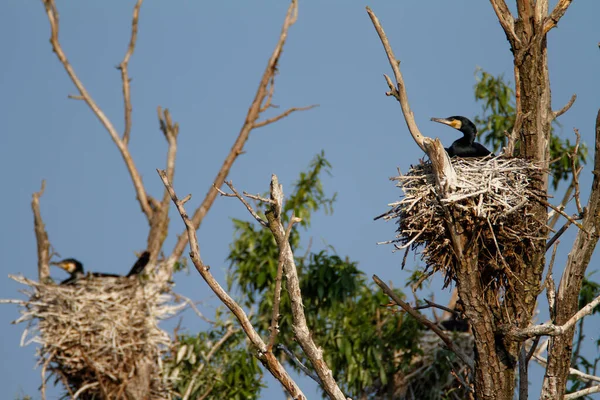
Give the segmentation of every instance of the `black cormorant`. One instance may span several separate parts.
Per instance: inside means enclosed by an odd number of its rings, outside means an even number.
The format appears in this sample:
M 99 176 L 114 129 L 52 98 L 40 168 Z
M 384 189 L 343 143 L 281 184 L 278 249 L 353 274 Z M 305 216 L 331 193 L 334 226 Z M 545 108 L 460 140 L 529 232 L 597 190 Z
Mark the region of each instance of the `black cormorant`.
M 148 263 L 150 259 L 150 254 L 148 251 L 144 251 L 140 256 L 127 275 L 127 277 L 132 277 L 130 276 L 138 275 L 143 272 L 144 269 Z
M 453 142 L 449 148 L 445 148 L 450 157 L 483 157 L 492 153 L 481 144 L 474 141 L 477 131 L 475 124 L 465 117 L 459 116 L 453 116 L 448 118 L 431 118 L 431 121 L 442 123 L 452 127 L 462 132 L 463 133 L 463 137 Z
M 83 264 L 79 261 L 73 258 L 69 258 L 57 262 L 51 263 L 63 269 L 70 274 L 70 277 L 60 283 L 62 284 L 69 284 L 73 283 L 86 275 L 83 268 Z M 128 277 L 136 275 L 142 272 L 149 261 L 150 255 L 149 251 L 144 251 L 133 266 L 127 276 Z M 107 273 L 93 272 L 89 274 L 93 277 L 103 278 L 108 277 L 121 277 L 121 275 Z

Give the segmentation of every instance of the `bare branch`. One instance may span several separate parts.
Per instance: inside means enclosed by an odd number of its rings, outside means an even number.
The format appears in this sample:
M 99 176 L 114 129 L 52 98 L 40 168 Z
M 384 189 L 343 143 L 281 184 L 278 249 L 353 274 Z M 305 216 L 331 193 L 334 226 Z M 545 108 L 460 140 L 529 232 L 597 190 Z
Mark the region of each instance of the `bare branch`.
M 130 79 L 128 73 L 128 63 L 134 51 L 136 43 L 138 29 L 139 13 L 143 0 L 137 0 L 133 13 L 131 36 L 127 51 L 123 59 L 118 68 L 121 72 L 124 102 L 124 116 L 125 126 L 122 140 L 126 146 L 130 140 L 131 124 L 131 117 L 132 109 L 130 91 Z
M 514 46 L 518 43 L 521 43 L 515 32 L 514 27 L 514 18 L 510 12 L 504 0 L 489 0 L 505 33 L 510 43 Z
M 569 368 L 568 375 L 574 375 L 580 380 L 586 382 L 600 382 L 600 376 L 596 376 L 588 374 L 573 368 Z M 543 366 L 547 366 L 548 360 L 538 354 L 534 354 L 534 358 L 537 362 Z M 542 349 L 543 351 L 543 346 Z
M 579 223 L 573 218 L 560 209 L 560 208 L 553 205 L 549 203 L 543 199 L 536 196 L 534 199 L 539 202 L 543 205 L 551 208 L 556 212 L 561 215 L 573 224 L 576 225 L 579 229 L 588 234 L 590 233 L 584 228 L 582 224 Z
M 455 353 L 469 368 L 474 369 L 474 361 L 459 348 L 455 346 L 451 339 L 435 324 L 427 319 L 405 302 L 401 300 L 397 294 L 388 287 L 377 275 L 373 275 L 373 279 L 386 295 L 391 298 L 394 302 L 422 324 L 430 329 L 445 343 L 449 350 Z
M 556 304 L 556 288 L 555 283 L 553 277 L 553 268 L 555 261 L 556 254 L 559 242 L 556 242 L 553 250 L 546 277 L 544 281 L 544 287 L 546 288 L 546 292 L 549 309 L 549 314 L 553 320 L 555 316 Z
M 546 246 L 546 251 L 548 251 L 553 244 L 560 238 L 572 223 L 571 221 L 567 221 L 554 235 L 547 243 Z M 582 217 L 582 215 L 576 216 L 578 215 L 573 215 L 571 218 L 574 220 L 583 218 Z
M 386 94 L 397 99 L 400 104 L 407 126 L 412 137 L 416 143 L 429 157 L 434 168 L 436 181 L 443 194 L 453 189 L 456 183 L 456 174 L 451 164 L 450 159 L 439 139 L 433 140 L 422 135 L 416 124 L 412 110 L 410 108 L 403 78 L 399 67 L 400 61 L 395 57 L 388 39 L 380 22 L 370 7 L 366 7 L 367 12 L 379 36 L 394 74 L 397 85 L 395 86 L 387 75 L 384 76 L 390 90 Z
M 231 197 L 237 197 L 244 205 L 252 216 L 264 227 L 268 227 L 268 222 L 261 218 L 248 202 L 243 198 L 235 188 L 232 183 L 232 181 L 225 181 L 226 185 L 232 190 L 233 194 L 228 194 L 222 191 L 221 189 L 217 188 L 216 189 L 222 196 Z
M 367 12 L 379 36 L 394 74 L 397 85 L 397 89 L 393 84 L 390 78 L 386 75 L 384 75 L 390 90 L 386 95 L 395 97 L 400 103 L 405 120 L 409 130 L 413 138 L 419 147 L 426 153 L 425 138 L 421 133 L 416 124 L 412 110 L 410 108 L 404 82 L 399 66 L 400 62 L 395 56 L 388 39 L 379 20 L 370 7 L 366 7 Z
M 243 194 L 245 196 L 253 200 L 262 202 L 266 204 L 270 204 L 272 205 L 277 204 L 270 199 L 265 198 L 259 195 L 253 195 L 248 193 L 244 191 Z
M 596 393 L 600 392 L 600 385 L 596 385 L 591 387 L 574 392 L 573 393 L 565 394 L 564 399 L 565 400 L 570 400 L 575 399 L 586 396 L 590 394 Z
M 555 119 L 560 116 L 567 112 L 572 106 L 576 100 L 577 99 L 577 95 L 575 94 L 574 93 L 566 105 L 559 110 L 558 111 L 554 111 L 553 114 L 554 119 Z
M 284 260 L 283 265 L 291 306 L 293 321 L 293 331 L 298 342 L 313 366 L 322 383 L 322 387 L 332 400 L 346 400 L 345 396 L 337 384 L 330 369 L 323 358 L 323 351 L 315 343 L 307 325 L 294 255 L 281 220 L 281 212 L 283 208 L 283 191 L 276 175 L 272 175 L 270 195 L 271 199 L 274 203 L 266 213 L 269 226 L 279 249 L 280 257 Z
M 40 199 L 45 190 L 46 183 L 44 179 L 41 184 L 41 188 L 39 192 L 34 192 L 32 196 L 32 201 L 31 205 L 34 217 L 34 228 L 36 239 L 38 255 L 38 280 L 43 283 L 49 276 L 50 250 L 50 244 L 48 236 L 42 217 L 40 209 Z
M 563 334 L 574 326 L 577 321 L 592 313 L 595 307 L 600 304 L 600 296 L 598 296 L 575 314 L 563 325 L 545 324 L 522 329 L 514 329 L 508 332 L 507 336 L 514 340 L 522 340 L 537 336 L 558 336 Z
M 151 255 L 151 260 L 156 260 L 162 248 L 164 241 L 167 236 L 169 225 L 169 209 L 170 197 L 169 193 L 165 188 L 161 202 L 153 206 L 154 210 L 153 218 L 150 222 L 150 229 L 147 240 L 147 249 Z M 179 132 L 179 124 L 173 123 L 171 115 L 168 109 L 163 109 L 158 105 L 157 110 L 160 129 L 164 136 L 168 144 L 166 167 L 167 176 L 170 182 L 173 182 L 175 170 L 175 166 L 177 151 L 177 140 Z M 184 199 L 183 203 L 190 199 Z
M 272 349 L 279 331 L 278 321 L 280 317 L 279 309 L 280 305 L 283 268 L 284 262 L 285 260 L 284 253 L 280 251 L 279 256 L 275 285 L 274 300 L 270 330 L 270 335 L 267 347 L 268 351 L 272 351 Z M 289 240 L 292 228 L 295 223 L 300 222 L 300 219 L 295 217 L 293 212 L 292 216 L 288 224 L 288 226 L 285 232 L 285 241 L 289 243 Z
M 316 382 L 317 384 L 322 385 L 322 383 L 318 376 L 307 368 L 297 357 L 295 354 L 284 345 L 278 343 L 277 348 L 283 351 L 297 366 L 299 368 L 310 378 Z
M 599 239 L 598 230 L 600 223 L 600 109 L 596 115 L 595 134 L 595 146 L 593 179 L 590 196 L 586 208 L 586 212 L 582 222 L 587 231 L 578 230 L 572 246 L 572 251 L 568 254 L 567 262 L 558 287 L 556 298 L 556 308 L 554 321 L 558 324 L 563 324 L 571 320 L 573 315 L 577 313 L 579 304 L 579 294 L 585 274 Z M 570 363 L 564 360 L 570 360 L 572 354 L 573 328 L 566 335 L 554 337 L 548 351 L 548 365 L 544 379 L 542 390 L 550 396 L 556 396 L 558 390 L 563 391 L 566 384 L 567 371 Z
M 278 121 L 286 117 L 292 113 L 298 111 L 303 111 L 318 107 L 318 106 L 319 105 L 315 104 L 313 105 L 302 107 L 294 107 L 290 108 L 281 114 L 263 121 L 259 121 L 254 123 L 253 128 L 259 128 L 270 124 Z
M 566 206 L 570 200 L 574 189 L 574 183 L 572 179 L 571 182 L 565 191 L 561 203 L 557 206 L 561 210 L 565 210 Z M 549 221 L 548 226 L 551 229 L 553 229 L 561 215 L 553 210 L 548 214 Z
M 565 13 L 573 0 L 559 0 L 555 7 L 549 16 L 545 20 L 543 30 L 544 35 L 557 25 L 559 21 Z
M 226 179 L 233 164 L 239 155 L 243 152 L 243 148 L 260 115 L 263 102 L 269 94 L 268 86 L 277 71 L 277 65 L 287 38 L 289 28 L 296 22 L 298 7 L 297 0 L 292 0 L 286 14 L 280 36 L 262 77 L 254 99 L 248 111 L 243 125 L 235 142 L 213 182 L 201 205 L 196 210 L 191 220 L 195 229 L 199 228 L 206 214 L 211 207 L 218 193 L 215 187 L 221 187 Z M 184 250 L 187 243 L 187 236 L 183 234 L 179 236 L 170 258 L 176 259 L 180 257 Z
M 157 170 L 165 187 L 169 192 L 170 196 L 178 211 L 186 227 L 188 238 L 190 245 L 190 257 L 197 270 L 205 281 L 220 300 L 224 304 L 228 307 L 238 320 L 241 326 L 251 343 L 257 348 L 258 352 L 257 357 L 276 379 L 280 381 L 293 399 L 306 399 L 301 390 L 285 370 L 279 361 L 267 349 L 266 345 L 251 323 L 245 312 L 233 298 L 226 292 L 212 275 L 209 270 L 209 266 L 205 265 L 200 257 L 200 251 L 197 239 L 196 229 L 193 223 L 188 216 L 186 211 L 182 203 L 178 198 L 169 180 L 165 171 Z
M 575 191 L 574 196 L 576 205 L 579 215 L 583 215 L 583 211 L 580 200 L 580 193 L 579 182 L 578 177 L 583 167 L 577 168 L 576 163 L 578 159 L 578 153 L 581 137 L 578 129 L 574 128 L 574 132 L 576 136 L 576 143 L 571 154 L 569 156 L 571 163 L 571 168 L 573 176 L 573 182 Z
M 144 188 L 141 176 L 138 171 L 130 154 L 126 143 L 121 140 L 117 131 L 111 122 L 108 118 L 95 102 L 78 77 L 68 60 L 60 44 L 58 36 L 59 32 L 59 16 L 54 0 L 42 0 L 44 4 L 51 28 L 51 36 L 50 40 L 53 50 L 73 83 L 79 91 L 80 95 L 108 132 L 114 142 L 119 150 L 126 165 L 136 191 L 138 201 L 143 212 L 150 222 L 152 215 L 149 199 Z

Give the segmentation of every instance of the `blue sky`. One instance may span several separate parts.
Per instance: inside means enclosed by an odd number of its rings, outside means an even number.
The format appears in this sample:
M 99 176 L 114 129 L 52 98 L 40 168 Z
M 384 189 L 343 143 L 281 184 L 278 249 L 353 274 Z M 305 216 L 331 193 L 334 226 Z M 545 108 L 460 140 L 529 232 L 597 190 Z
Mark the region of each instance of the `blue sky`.
M 288 191 L 299 173 L 322 148 L 333 167 L 333 176 L 325 178 L 326 191 L 339 193 L 334 215 L 315 218 L 309 233 L 317 247 L 331 245 L 342 255 L 358 260 L 363 271 L 402 286 L 407 273 L 400 270 L 401 256 L 375 242 L 390 239 L 396 226 L 371 220 L 400 195 L 389 179 L 399 166 L 404 172 L 423 155 L 409 136 L 397 102 L 383 95 L 387 88 L 381 74 L 392 72 L 364 7 L 370 4 L 384 26 L 401 65 L 413 111 L 422 132 L 449 144 L 457 133 L 428 121 L 433 116 L 464 115 L 471 118 L 481 110 L 473 98 L 474 70 L 478 66 L 493 74 L 503 74 L 512 81 L 512 60 L 507 41 L 488 2 L 458 1 L 300 1 L 299 21 L 292 28 L 280 64 L 274 102 L 284 108 L 318 103 L 321 107 L 293 115 L 276 124 L 253 131 L 243 154 L 233 167 L 230 177 L 238 189 L 256 193 L 267 190 L 271 173 L 276 173 Z M 0 103 L 4 123 L 0 141 L 0 165 L 4 173 L 4 195 L 0 201 L 2 272 L 0 298 L 18 298 L 21 287 L 6 276 L 11 273 L 36 278 L 36 250 L 30 205 L 31 195 L 45 178 L 48 187 L 42 201 L 42 212 L 52 244 L 63 257 L 76 257 L 92 270 L 122 273 L 135 261 L 134 251 L 143 250 L 148 229 L 119 153 L 106 132 L 84 103 L 66 98 L 76 91 L 49 46 L 49 26 L 41 1 L 6 0 L 0 15 L 0 47 L 4 55 L 0 67 Z M 201 201 L 239 131 L 267 61 L 276 42 L 288 3 L 280 1 L 146 1 L 142 7 L 137 48 L 131 61 L 133 126 L 130 148 L 148 191 L 157 197 L 163 189 L 155 169 L 164 167 L 166 144 L 157 126 L 156 106 L 168 107 L 181 128 L 175 186 L 180 195 L 193 194 L 189 209 Z M 82 82 L 120 131 L 123 126 L 120 74 L 114 67 L 122 60 L 128 41 L 134 0 L 117 2 L 60 1 L 61 43 Z M 554 109 L 561 108 L 575 92 L 579 97 L 570 111 L 560 118 L 562 137 L 572 137 L 572 127 L 579 128 L 583 139 L 593 148 L 593 125 L 598 106 L 599 78 L 600 2 L 575 2 L 548 39 L 550 72 Z M 15 305 L 0 306 L 1 358 L 0 383 L 7 399 L 21 393 L 36 395 L 40 381 L 33 346 L 18 347 L 23 327 L 9 324 L 19 316 Z M 198 233 L 203 258 L 222 283 L 227 265 L 225 259 L 233 233 L 231 217 L 248 218 L 246 210 L 233 199 L 219 198 Z M 210 315 L 216 302 L 198 274 L 176 276 L 176 291 L 205 303 L 204 312 Z M 172 212 L 172 234 L 164 247 L 170 250 L 183 227 L 177 215 Z M 555 271 L 560 271 L 574 235 L 565 235 Z M 280 387 L 270 379 L 262 398 L 282 398 Z M 582 199 L 587 199 L 592 175 L 589 167 L 582 173 Z M 588 344 L 597 339 L 598 316 L 589 321 Z M 201 322 L 189 312 L 184 321 L 191 332 L 201 328 Z M 304 377 L 298 380 L 309 397 L 316 397 L 314 385 Z M 438 279 L 429 287 L 440 301 L 446 298 Z M 531 379 L 534 396 L 539 392 L 539 369 L 534 369 Z M 49 398 L 58 398 L 59 390 L 51 389 Z M 597 271 L 597 256 L 589 269 Z M 542 307 L 540 321 L 548 314 Z M 55 278 L 65 276 L 54 269 Z

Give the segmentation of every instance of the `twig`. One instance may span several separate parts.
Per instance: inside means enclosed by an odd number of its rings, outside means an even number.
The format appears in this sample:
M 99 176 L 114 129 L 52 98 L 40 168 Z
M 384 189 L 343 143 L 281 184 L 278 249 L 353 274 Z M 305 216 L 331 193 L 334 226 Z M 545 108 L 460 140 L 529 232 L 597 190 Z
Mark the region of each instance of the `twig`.
M 294 399 L 306 399 L 303 393 L 272 353 L 267 352 L 266 345 L 254 328 L 245 312 L 239 305 L 221 286 L 212 275 L 209 270 L 209 267 L 204 264 L 200 257 L 200 251 L 197 239 L 196 229 L 193 223 L 188 216 L 186 211 L 182 203 L 178 198 L 167 176 L 165 171 L 157 170 L 165 187 L 169 192 L 170 196 L 178 211 L 186 227 L 189 238 L 190 248 L 190 257 L 196 268 L 199 273 L 223 304 L 227 306 L 239 321 L 241 326 L 251 343 L 257 348 L 258 352 L 257 357 L 276 379 L 280 381 L 283 386 Z
M 253 200 L 265 203 L 265 204 L 269 204 L 274 205 L 275 203 L 270 199 L 265 198 L 259 195 L 255 195 L 248 193 L 244 191 L 243 194 L 245 196 Z
M 451 339 L 435 324 L 428 320 L 409 305 L 400 299 L 395 292 L 390 289 L 377 275 L 373 275 L 373 279 L 377 285 L 381 288 L 384 293 L 403 309 L 418 321 L 433 331 L 445 343 L 449 350 L 455 353 L 472 371 L 474 367 L 474 361 L 459 348 L 455 346 Z
M 191 220 L 195 229 L 199 228 L 207 212 L 211 208 L 218 193 L 215 187 L 221 187 L 226 179 L 233 164 L 237 158 L 243 151 L 244 146 L 261 113 L 261 109 L 262 105 L 269 93 L 268 85 L 277 71 L 277 66 L 287 38 L 289 28 L 296 22 L 297 18 L 298 5 L 297 0 L 292 0 L 287 12 L 279 38 L 274 50 L 269 60 L 252 103 L 245 118 L 245 121 L 236 140 L 207 193 L 202 203 L 196 210 Z M 178 240 L 171 254 L 171 259 L 178 259 L 183 252 L 187 243 L 187 236 L 182 234 L 178 238 Z
M 557 25 L 559 21 L 565 13 L 573 0 L 559 0 L 552 12 L 544 21 L 543 33 L 545 34 Z
M 561 202 L 558 206 L 559 209 L 564 210 L 566 206 L 571 198 L 572 193 L 574 189 L 574 183 L 572 179 L 568 187 L 565 191 Z M 553 210 L 547 215 L 549 220 L 548 227 L 551 229 L 553 229 L 561 215 Z
M 270 335 L 267 346 L 267 351 L 272 351 L 272 349 L 279 331 L 278 321 L 280 317 L 279 310 L 280 306 L 281 292 L 283 269 L 284 262 L 285 260 L 283 251 L 279 253 L 277 273 L 275 284 L 274 300 L 270 330 Z M 292 216 L 288 224 L 288 226 L 285 232 L 285 239 L 288 243 L 292 228 L 295 223 L 300 221 L 300 219 L 295 217 L 294 213 L 292 211 Z
M 231 197 L 237 197 L 244 205 L 252 216 L 264 227 L 268 227 L 268 222 L 263 219 L 258 214 L 252 207 L 238 192 L 233 185 L 232 181 L 226 181 L 225 183 L 230 189 L 234 193 L 228 194 L 224 192 L 219 188 L 215 187 L 215 188 L 222 196 Z
M 575 191 L 574 196 L 577 209 L 579 215 L 583 214 L 583 211 L 580 200 L 580 192 L 578 176 L 583 168 L 577 168 L 576 163 L 578 159 L 578 153 L 581 137 L 577 128 L 574 128 L 574 132 L 576 136 L 576 143 L 573 149 L 573 151 L 569 156 L 571 163 L 573 178 L 574 189 Z
M 158 255 L 162 248 L 165 238 L 167 237 L 169 225 L 169 211 L 170 195 L 165 188 L 161 201 L 154 206 L 155 211 L 153 217 L 150 221 L 150 229 L 147 240 L 147 249 L 151 255 L 150 259 L 152 263 L 157 259 Z M 171 115 L 168 109 L 163 109 L 158 105 L 157 110 L 160 129 L 164 136 L 168 144 L 166 167 L 167 175 L 171 183 L 174 178 L 176 157 L 177 153 L 177 140 L 179 133 L 179 127 L 178 123 L 173 123 Z M 188 201 L 184 199 L 183 202 Z M 171 276 L 169 271 L 169 277 Z
M 73 396 L 73 399 L 78 399 L 80 395 L 84 393 L 87 390 L 94 387 L 99 385 L 99 382 L 94 382 L 84 385 L 77 390 Z
M 287 289 L 291 304 L 293 323 L 293 329 L 296 339 L 313 366 L 322 383 L 322 387 L 332 400 L 346 400 L 346 396 L 342 392 L 333 376 L 332 372 L 323 357 L 323 351 L 315 343 L 307 325 L 302 298 L 297 270 L 293 253 L 289 242 L 286 238 L 286 232 L 282 222 L 281 216 L 284 194 L 281 186 L 276 175 L 272 175 L 270 190 L 270 197 L 274 203 L 266 213 L 269 224 L 269 228 L 275 238 L 280 254 L 284 261 L 283 266 L 286 277 Z
M 566 105 L 559 110 L 558 111 L 554 111 L 553 114 L 554 119 L 562 115 L 570 109 L 576 100 L 577 99 L 577 95 L 575 94 L 574 93 Z
M 50 249 L 50 244 L 48 236 L 42 217 L 40 209 L 40 199 L 45 190 L 46 183 L 44 179 L 41 184 L 41 188 L 39 192 L 34 192 L 32 196 L 32 201 L 31 205 L 34 217 L 34 229 L 36 238 L 38 257 L 38 278 L 40 282 L 44 282 L 48 279 L 49 275 Z
M 197 400 L 203 400 L 207 398 L 210 394 L 214 388 L 214 383 L 215 382 L 211 383 L 209 387 Z
M 596 376 L 585 373 L 579 370 L 573 368 L 569 368 L 568 375 L 574 375 L 580 380 L 587 382 L 600 382 L 600 376 Z M 538 354 L 534 354 L 534 358 L 537 362 L 543 366 L 547 366 L 548 360 Z
M 288 356 L 308 377 L 312 379 L 318 384 L 322 386 L 322 383 L 318 376 L 311 371 L 297 358 L 295 354 L 284 345 L 278 343 L 277 348 L 285 352 Z
M 261 121 L 255 122 L 253 126 L 254 129 L 262 127 L 278 121 L 286 117 L 292 113 L 298 111 L 303 111 L 318 107 L 318 104 L 302 107 L 294 107 L 290 108 L 284 112 L 274 117 Z
M 571 224 L 571 221 L 567 221 L 554 235 L 547 243 L 546 246 L 546 251 L 548 251 L 556 241 L 557 240 L 563 235 Z M 573 219 L 577 218 L 577 216 L 573 216 Z
M 538 295 L 546 288 L 546 292 L 550 315 L 553 319 L 555 315 L 555 306 L 556 290 L 552 272 L 553 272 L 553 268 L 558 245 L 560 243 L 559 241 L 555 243 L 553 250 L 546 277 L 541 286 L 539 290 Z
M 461 314 L 459 312 L 448 307 L 437 304 L 430 301 L 426 299 L 423 300 L 428 304 L 422 306 L 414 307 L 415 310 L 425 309 L 434 307 L 445 311 L 452 314 L 459 315 Z
M 500 23 L 504 30 L 507 37 L 513 46 L 520 44 L 520 40 L 516 34 L 514 28 L 514 18 L 510 12 L 504 0 L 492 0 L 490 1 Z
M 139 15 L 139 13 L 143 0 L 138 0 L 134 8 L 132 22 L 131 36 L 127 51 L 122 61 L 117 68 L 121 71 L 122 84 L 123 88 L 124 106 L 124 116 L 125 126 L 122 139 L 126 146 L 129 142 L 131 129 L 131 116 L 132 110 L 130 90 L 130 79 L 128 73 L 128 64 L 130 59 L 133 54 L 135 47 L 137 38 Z
M 507 336 L 514 340 L 522 340 L 533 337 L 545 335 L 550 336 L 558 336 L 563 334 L 574 326 L 576 322 L 586 316 L 591 314 L 596 306 L 600 304 L 600 296 L 598 296 L 576 313 L 563 325 L 546 324 L 520 329 L 514 329 L 508 332 Z
M 397 83 L 397 87 L 395 87 L 388 76 L 384 75 L 390 90 L 386 95 L 395 97 L 400 103 L 405 120 L 409 130 L 413 138 L 417 144 L 423 151 L 427 153 L 426 147 L 424 143 L 425 138 L 421 133 L 416 124 L 412 110 L 410 108 L 403 78 L 399 66 L 400 62 L 395 56 L 388 39 L 379 20 L 370 7 L 366 6 L 366 10 L 379 36 L 386 53 L 390 65 L 392 69 Z
M 186 391 L 181 400 L 187 400 L 190 396 L 197 379 L 200 375 L 205 367 L 210 361 L 215 352 L 235 333 L 238 331 L 229 326 L 227 330 L 223 336 L 212 346 L 209 352 L 206 356 L 204 360 L 198 367 L 194 372 L 187 387 Z
M 70 64 L 63 50 L 58 38 L 59 32 L 59 17 L 55 2 L 55 0 L 42 0 L 44 4 L 51 28 L 51 36 L 50 41 L 54 52 L 72 81 L 78 90 L 80 95 L 108 132 L 121 154 L 132 180 L 137 196 L 138 201 L 143 212 L 150 222 L 153 213 L 148 196 L 143 185 L 142 179 L 137 169 L 126 144 L 120 137 L 112 123 L 92 98 Z
M 533 196 L 534 199 L 543 205 L 551 208 L 556 212 L 563 216 L 564 217 L 573 224 L 577 226 L 580 230 L 588 234 L 590 233 L 579 223 L 574 219 L 559 208 L 551 204 L 545 200 L 537 196 Z
M 565 394 L 564 399 L 566 400 L 570 400 L 575 399 L 586 396 L 590 394 L 596 393 L 600 392 L 600 385 L 596 385 L 591 387 L 574 392 L 573 393 Z

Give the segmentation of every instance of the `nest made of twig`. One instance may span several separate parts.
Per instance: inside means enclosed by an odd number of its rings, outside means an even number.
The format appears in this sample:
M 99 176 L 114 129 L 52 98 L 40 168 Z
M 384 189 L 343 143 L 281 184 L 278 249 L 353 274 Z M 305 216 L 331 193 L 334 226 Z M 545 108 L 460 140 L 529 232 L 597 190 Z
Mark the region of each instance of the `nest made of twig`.
M 482 158 L 452 158 L 452 164 L 457 176 L 455 189 L 442 196 L 437 189 L 431 163 L 425 162 L 410 167 L 408 173 L 391 178 L 405 192 L 400 201 L 390 204 L 391 209 L 381 217 L 387 220 L 396 219 L 398 226 L 396 238 L 385 243 L 393 243 L 397 249 L 422 249 L 421 256 L 425 264 L 425 271 L 432 273 L 439 270 L 446 272 L 446 285 L 455 278 L 454 266 L 456 262 L 455 255 L 448 231 L 448 219 L 458 229 L 460 234 L 465 234 L 479 245 L 479 264 L 488 276 L 506 286 L 507 275 L 506 266 L 521 261 L 530 247 L 544 241 L 545 221 L 538 221 L 530 210 L 536 199 L 546 199 L 545 194 L 538 192 L 532 184 L 544 170 L 530 161 L 517 158 L 487 157 Z
M 86 277 L 68 285 L 47 284 L 20 277 L 11 276 L 15 280 L 29 287 L 22 291 L 28 296 L 28 300 L 21 302 L 21 316 L 15 323 L 27 321 L 28 326 L 23 335 L 22 344 L 33 342 L 41 344 L 38 354 L 44 380 L 47 372 L 58 380 L 62 381 L 71 397 L 102 399 L 132 398 L 169 399 L 170 383 L 162 377 L 161 355 L 171 344 L 170 336 L 157 325 L 159 321 L 174 314 L 182 308 L 181 304 L 176 304 L 169 285 L 143 281 L 137 277 L 100 278 Z

